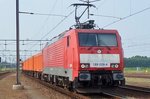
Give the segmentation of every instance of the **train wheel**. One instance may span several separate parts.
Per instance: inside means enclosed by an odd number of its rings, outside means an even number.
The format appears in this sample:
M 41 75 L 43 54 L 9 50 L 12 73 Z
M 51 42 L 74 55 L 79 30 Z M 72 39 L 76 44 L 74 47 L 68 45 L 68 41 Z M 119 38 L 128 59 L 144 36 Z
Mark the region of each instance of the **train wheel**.
M 121 81 L 121 86 L 124 86 L 125 84 L 125 79 Z
M 70 91 L 74 92 L 75 90 L 75 88 L 73 82 L 70 82 L 69 87 L 68 86 L 69 91 Z
M 114 85 L 114 87 L 117 86 L 115 87 L 119 86 L 119 81 L 114 81 L 113 87 Z

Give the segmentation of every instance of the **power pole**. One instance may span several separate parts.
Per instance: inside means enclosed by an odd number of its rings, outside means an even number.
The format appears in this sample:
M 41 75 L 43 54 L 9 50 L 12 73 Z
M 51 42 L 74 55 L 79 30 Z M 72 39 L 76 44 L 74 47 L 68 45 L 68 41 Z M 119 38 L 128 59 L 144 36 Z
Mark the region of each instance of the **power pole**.
M 16 59 L 17 63 L 17 67 L 16 72 L 17 72 L 16 77 L 17 75 L 16 79 L 16 83 L 19 84 L 20 84 L 19 77 L 19 69 L 20 61 L 20 57 L 19 53 L 20 55 L 19 50 L 19 0 L 16 0 L 16 51 L 17 55 Z
M 16 72 L 16 83 L 17 84 L 13 85 L 13 89 L 15 90 L 22 89 L 25 87 L 23 86 L 22 86 L 19 80 L 19 73 L 20 61 L 19 48 L 19 0 L 16 0 L 16 57 L 17 55 L 16 59 L 17 63 Z

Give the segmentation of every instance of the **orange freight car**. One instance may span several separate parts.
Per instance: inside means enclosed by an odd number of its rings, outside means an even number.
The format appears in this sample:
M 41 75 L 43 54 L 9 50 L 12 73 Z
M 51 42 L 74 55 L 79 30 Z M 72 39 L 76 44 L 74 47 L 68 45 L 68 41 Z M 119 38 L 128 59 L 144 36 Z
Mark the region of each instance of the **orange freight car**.
M 22 63 L 23 67 L 22 65 L 23 71 L 27 71 L 28 69 L 27 70 L 28 66 L 28 59 L 26 60 Z
M 42 72 L 43 66 L 42 53 L 39 53 L 33 56 L 33 62 L 34 62 L 33 66 L 34 68 L 33 67 L 34 75 L 35 77 L 39 78 L 40 77 Z
M 39 53 L 29 58 L 22 63 L 23 64 L 22 69 L 23 67 L 23 72 L 25 72 L 29 75 L 39 78 L 40 78 L 42 73 L 43 67 L 43 60 L 42 53 Z
M 38 53 L 40 54 L 37 54 L 33 56 L 34 58 L 34 66 L 33 64 L 34 68 L 33 70 L 38 72 L 42 72 L 43 67 L 42 62 L 42 53 Z
M 33 68 L 34 64 L 33 57 L 30 57 L 28 60 L 28 69 L 29 71 L 33 71 L 34 67 Z
M 25 60 L 22 64 L 22 68 L 23 70 L 27 70 L 27 60 Z

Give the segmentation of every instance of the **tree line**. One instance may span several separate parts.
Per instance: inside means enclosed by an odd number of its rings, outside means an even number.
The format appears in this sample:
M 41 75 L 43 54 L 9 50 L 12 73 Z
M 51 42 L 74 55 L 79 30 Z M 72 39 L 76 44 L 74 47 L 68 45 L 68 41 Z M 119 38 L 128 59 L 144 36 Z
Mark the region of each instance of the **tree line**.
M 137 56 L 139 55 L 128 58 L 124 58 L 124 61 L 125 67 L 150 67 L 150 57 L 144 56 Z

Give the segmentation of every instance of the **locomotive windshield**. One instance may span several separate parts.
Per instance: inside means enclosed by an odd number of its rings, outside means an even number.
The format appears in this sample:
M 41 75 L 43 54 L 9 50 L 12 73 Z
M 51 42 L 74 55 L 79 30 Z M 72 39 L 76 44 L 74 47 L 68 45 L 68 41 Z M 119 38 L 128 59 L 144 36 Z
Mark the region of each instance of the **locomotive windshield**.
M 100 34 L 96 33 L 98 34 L 94 33 L 79 33 L 79 42 L 80 46 L 117 46 L 117 42 L 116 35 L 114 34 L 106 34 L 102 33 Z

